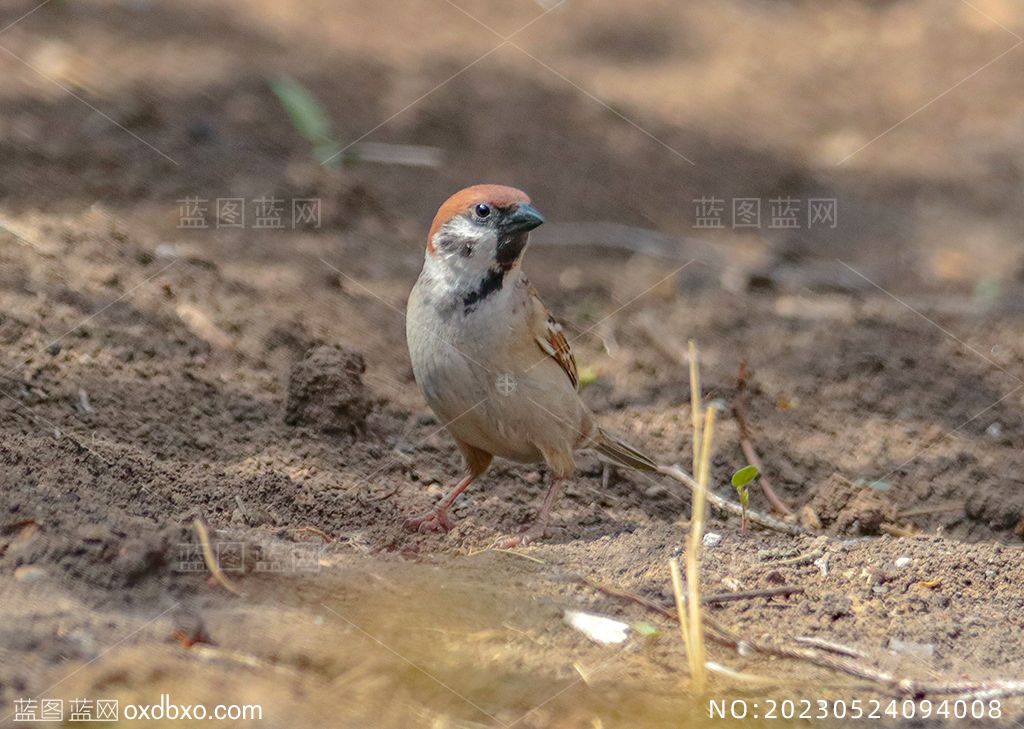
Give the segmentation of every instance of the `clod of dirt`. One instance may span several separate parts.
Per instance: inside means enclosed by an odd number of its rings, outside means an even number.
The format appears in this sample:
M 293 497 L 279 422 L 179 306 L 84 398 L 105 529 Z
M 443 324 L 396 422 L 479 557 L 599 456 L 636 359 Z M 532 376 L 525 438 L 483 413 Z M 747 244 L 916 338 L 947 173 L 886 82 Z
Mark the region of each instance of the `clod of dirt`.
M 309 426 L 327 433 L 354 433 L 362 430 L 372 406 L 372 398 L 361 377 L 366 368 L 362 355 L 353 351 L 325 345 L 314 347 L 307 351 L 303 359 L 292 367 L 289 381 L 285 419 L 286 424 Z
M 1024 496 L 1021 492 L 1021 482 L 1016 479 L 1007 479 L 1005 484 L 1000 484 L 997 488 L 979 489 L 970 495 L 965 506 L 966 515 L 974 520 L 988 524 L 991 528 L 1003 530 L 1024 524 Z M 1023 529 L 1018 536 L 1024 537 Z
M 810 506 L 817 515 L 823 525 L 833 533 L 842 534 L 878 534 L 882 524 L 895 519 L 895 508 L 883 495 L 868 487 L 858 485 L 836 474 L 816 488 Z
M 818 610 L 819 614 L 833 622 L 853 614 L 852 600 L 845 596 L 832 594 L 825 597 Z

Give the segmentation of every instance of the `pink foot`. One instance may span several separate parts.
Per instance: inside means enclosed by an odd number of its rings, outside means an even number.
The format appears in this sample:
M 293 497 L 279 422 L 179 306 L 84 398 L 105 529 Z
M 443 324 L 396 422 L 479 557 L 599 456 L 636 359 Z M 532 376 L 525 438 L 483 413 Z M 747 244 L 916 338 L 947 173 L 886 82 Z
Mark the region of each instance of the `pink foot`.
M 503 549 L 509 549 L 517 547 L 524 547 L 550 536 L 550 532 L 546 527 L 535 524 L 521 532 L 516 536 L 500 539 L 492 545 L 492 548 Z
M 406 530 L 423 533 L 441 531 L 447 532 L 454 528 L 456 522 L 448 515 L 447 510 L 436 508 L 420 516 L 407 519 L 403 525 Z

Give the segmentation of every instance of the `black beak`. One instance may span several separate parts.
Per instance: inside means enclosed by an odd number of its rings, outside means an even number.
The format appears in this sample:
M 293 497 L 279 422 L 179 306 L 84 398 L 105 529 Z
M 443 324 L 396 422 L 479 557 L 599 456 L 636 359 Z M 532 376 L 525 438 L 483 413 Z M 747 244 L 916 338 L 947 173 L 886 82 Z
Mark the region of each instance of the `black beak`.
M 543 217 L 539 211 L 529 204 L 523 203 L 517 205 L 515 209 L 509 213 L 501 225 L 507 233 L 520 233 L 527 232 L 536 228 L 545 222 Z

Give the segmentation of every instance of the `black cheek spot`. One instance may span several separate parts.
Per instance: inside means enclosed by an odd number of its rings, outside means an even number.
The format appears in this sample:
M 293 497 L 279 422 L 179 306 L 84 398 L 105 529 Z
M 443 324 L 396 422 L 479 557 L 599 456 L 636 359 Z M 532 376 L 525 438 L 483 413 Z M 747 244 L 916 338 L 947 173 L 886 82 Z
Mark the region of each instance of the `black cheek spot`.
M 467 243 L 462 246 L 459 251 L 459 255 L 464 258 L 467 258 L 471 256 L 473 251 L 473 246 Z

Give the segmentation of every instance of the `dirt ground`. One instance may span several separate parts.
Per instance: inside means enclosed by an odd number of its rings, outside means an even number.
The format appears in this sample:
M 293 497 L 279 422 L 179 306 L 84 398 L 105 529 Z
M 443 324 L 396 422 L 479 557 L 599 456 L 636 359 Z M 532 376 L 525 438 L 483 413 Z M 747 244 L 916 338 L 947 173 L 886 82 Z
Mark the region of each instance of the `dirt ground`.
M 707 720 L 708 702 L 689 693 L 683 648 L 674 623 L 645 607 L 586 586 L 582 577 L 671 606 L 668 560 L 679 553 L 689 527 L 690 495 L 672 481 L 611 469 L 586 453 L 557 510 L 558 532 L 547 542 L 506 553 L 487 547 L 530 523 L 547 486 L 543 468 L 498 463 L 454 509 L 460 524 L 447 535 L 405 533 L 402 520 L 433 505 L 459 472 L 457 451 L 416 390 L 405 349 L 403 311 L 433 210 L 450 192 L 479 181 L 523 187 L 550 221 L 535 233 L 525 268 L 566 327 L 587 382 L 582 394 L 603 423 L 668 464 L 692 460 L 686 340 L 698 341 L 705 399 L 720 407 L 712 476 L 722 497 L 735 498 L 727 479 L 746 462 L 733 412 L 741 362 L 750 369 L 745 408 L 767 477 L 813 528 L 800 537 L 740 528 L 738 520 L 712 513 L 702 567 L 705 595 L 795 585 L 795 595 L 710 604 L 706 613 L 751 639 L 790 644 L 800 635 L 854 647 L 868 666 L 922 682 L 1024 678 L 1024 320 L 1022 48 L 1023 21 L 1013 2 L 720 2 L 712 4 L 580 2 L 453 3 L 84 0 L 43 4 L 18 0 L 0 11 L 0 726 L 13 722 L 15 700 L 32 697 L 196 704 L 261 703 L 261 727 L 665 727 Z M 834 671 L 709 644 L 710 660 L 775 681 L 766 687 L 715 677 L 711 697 L 888 700 L 890 693 Z M 442 150 L 439 167 L 359 162 L 321 166 L 268 85 L 282 73 L 302 82 L 327 109 L 333 140 L 423 145 Z M 695 199 L 835 199 L 838 224 L 794 229 L 698 227 Z M 182 228 L 183 199 L 319 199 L 320 226 Z M 626 643 L 600 646 L 564 623 L 564 610 L 589 610 L 635 626 Z M 192 521 L 206 520 L 217 557 L 240 595 L 209 579 Z M 1005 698 L 1001 724 L 1024 720 L 1024 700 Z M 943 720 L 882 718 L 881 723 L 931 725 Z M 752 508 L 771 510 L 755 487 Z

